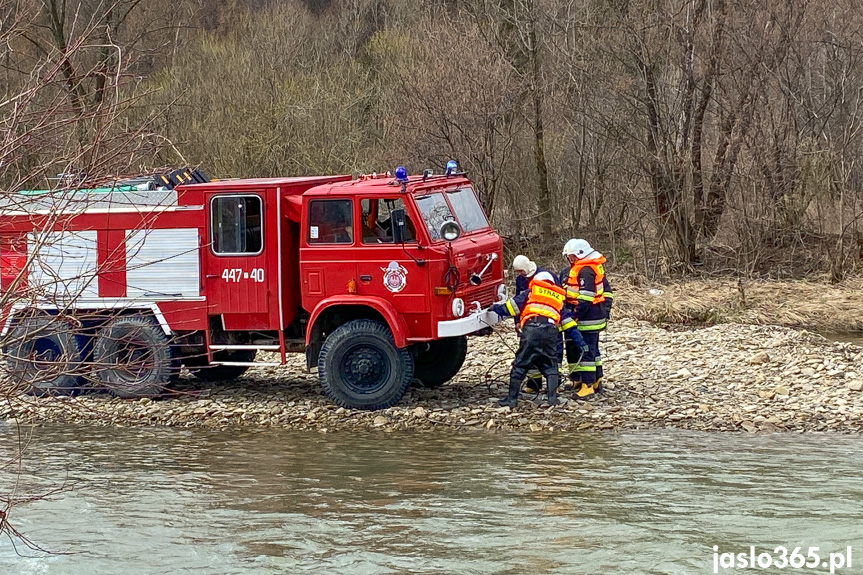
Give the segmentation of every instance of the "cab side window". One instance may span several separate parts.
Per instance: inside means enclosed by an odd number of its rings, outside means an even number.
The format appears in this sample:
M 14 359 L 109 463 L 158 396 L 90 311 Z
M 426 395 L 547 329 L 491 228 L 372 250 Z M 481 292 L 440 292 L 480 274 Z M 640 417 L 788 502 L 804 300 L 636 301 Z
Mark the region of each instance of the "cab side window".
M 341 199 L 339 200 L 313 200 L 309 202 L 309 211 L 307 237 L 308 243 L 312 245 L 327 244 L 353 244 L 353 213 L 351 200 Z
M 416 242 L 416 234 L 414 226 L 407 212 L 404 202 L 401 198 L 366 198 L 361 201 L 362 221 L 362 244 L 377 244 L 386 243 L 390 244 L 394 242 L 391 214 L 392 210 L 399 209 L 405 210 L 405 242 Z
M 251 255 L 260 253 L 263 248 L 262 205 L 261 197 L 255 195 L 236 195 L 232 196 L 214 196 L 211 203 L 211 243 L 213 252 L 218 255 Z

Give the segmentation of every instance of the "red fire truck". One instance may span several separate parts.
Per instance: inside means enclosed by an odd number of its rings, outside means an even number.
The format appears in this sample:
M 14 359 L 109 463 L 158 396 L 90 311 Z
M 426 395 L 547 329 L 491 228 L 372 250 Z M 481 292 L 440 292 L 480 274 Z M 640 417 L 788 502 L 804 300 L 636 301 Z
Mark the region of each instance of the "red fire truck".
M 171 187 L 116 188 L 105 193 L 74 192 L 46 194 L 0 208 L 0 286 L 4 295 L 3 339 L 10 375 L 35 393 L 69 393 L 82 387 L 101 387 L 120 397 L 151 397 L 161 394 L 184 365 L 201 380 L 217 382 L 237 378 L 251 366 L 286 364 L 286 353 L 305 351 L 308 370 L 316 366 L 325 393 L 334 403 L 348 408 L 379 409 L 397 404 L 414 377 L 432 388 L 456 375 L 466 357 L 467 335 L 486 331 L 498 318 L 484 309 L 504 295 L 501 239 L 489 224 L 469 179 L 449 168 L 446 175 L 407 176 L 402 168 L 391 174 L 244 179 L 182 184 Z

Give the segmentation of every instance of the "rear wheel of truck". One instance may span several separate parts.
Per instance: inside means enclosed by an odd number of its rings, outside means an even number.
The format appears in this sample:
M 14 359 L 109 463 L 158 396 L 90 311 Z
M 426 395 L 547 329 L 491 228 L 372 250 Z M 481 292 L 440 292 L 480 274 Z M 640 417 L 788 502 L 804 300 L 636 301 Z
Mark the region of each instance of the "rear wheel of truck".
M 146 397 L 155 397 L 163 391 L 177 371 L 177 363 L 172 356 L 169 338 L 155 321 L 149 318 L 138 316 L 125 316 L 112 319 L 98 332 L 93 353 L 95 365 L 94 372 L 99 382 L 112 394 L 123 398 Z
M 208 382 L 224 381 L 228 381 L 236 379 L 243 375 L 251 366 L 213 365 L 207 365 L 200 367 L 186 365 L 197 379 Z M 238 362 L 249 363 L 254 361 L 256 354 L 256 350 L 226 350 L 213 352 L 214 361 Z
M 415 370 L 414 377 L 420 380 L 425 388 L 435 388 L 442 385 L 454 377 L 461 368 L 465 360 L 467 351 L 467 338 L 462 336 L 442 339 L 417 345 L 417 354 L 415 360 Z
M 47 315 L 25 317 L 13 327 L 8 337 L 9 344 L 4 349 L 7 359 L 7 368 L 12 379 L 23 391 L 36 395 L 58 395 L 74 393 L 82 381 L 82 367 L 86 339 L 80 335 L 74 322 Z
M 403 396 L 413 376 L 414 368 L 413 357 L 407 349 L 396 347 L 391 333 L 387 326 L 379 321 L 360 319 L 348 322 L 334 330 L 323 343 L 318 361 L 318 371 L 325 394 L 337 405 L 353 409 L 378 410 L 396 405 Z

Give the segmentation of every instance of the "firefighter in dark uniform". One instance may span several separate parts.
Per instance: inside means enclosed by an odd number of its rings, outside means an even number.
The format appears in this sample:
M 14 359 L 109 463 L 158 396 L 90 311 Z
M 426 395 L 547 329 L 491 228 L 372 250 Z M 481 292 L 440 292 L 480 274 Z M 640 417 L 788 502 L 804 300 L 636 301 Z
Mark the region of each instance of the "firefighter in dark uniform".
M 570 366 L 570 379 L 577 383 L 576 397 L 585 398 L 600 391 L 603 372 L 599 341 L 600 332 L 606 328 L 613 299 L 613 294 L 603 266 L 606 260 L 602 254 L 592 248 L 585 239 L 571 239 L 564 245 L 563 254 L 571 265 L 568 276 L 563 283 L 566 290 L 567 305 L 572 307 L 572 312 L 577 324 L 577 329 L 588 345 L 585 354 L 577 349 L 575 343 L 567 342 L 567 359 Z M 581 353 L 580 361 L 577 353 Z
M 511 316 L 520 318 L 519 346 L 511 370 L 507 397 L 500 400 L 498 404 L 515 408 L 522 383 L 529 369 L 536 368 L 545 376 L 547 387 L 547 401 L 549 406 L 559 405 L 557 390 L 559 383 L 558 343 L 560 338 L 558 328 L 562 320 L 566 318 L 564 310 L 565 306 L 566 292 L 558 283 L 553 273 L 545 271 L 534 274 L 527 289 L 504 303 L 495 304 L 489 309 L 502 317 Z
M 516 255 L 512 263 L 512 269 L 516 273 L 515 284 L 515 297 L 526 292 L 532 279 L 537 273 L 548 272 L 554 277 L 555 283 L 559 286 L 558 276 L 551 271 L 541 267 L 524 255 Z M 532 394 L 538 394 L 542 386 L 542 375 L 537 369 L 529 369 L 524 385 L 525 392 Z M 579 349 L 587 345 L 576 329 L 569 332 Z M 574 319 L 569 317 L 559 325 L 560 332 L 576 326 Z M 558 347 L 557 352 L 559 365 L 563 358 L 563 336 L 558 337 Z M 518 332 L 520 322 L 520 318 L 517 314 L 514 319 Z

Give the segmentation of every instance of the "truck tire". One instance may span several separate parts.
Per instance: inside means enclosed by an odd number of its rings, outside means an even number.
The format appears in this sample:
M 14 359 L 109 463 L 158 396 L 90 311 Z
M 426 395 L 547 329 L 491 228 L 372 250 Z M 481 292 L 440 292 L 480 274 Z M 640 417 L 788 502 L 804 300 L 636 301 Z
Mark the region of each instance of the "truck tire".
M 244 374 L 250 366 L 208 365 L 207 366 L 195 367 L 188 366 L 191 372 L 197 379 L 208 382 L 226 381 L 235 380 Z M 215 360 L 220 361 L 243 362 L 250 362 L 254 361 L 256 354 L 256 350 L 226 350 L 214 352 L 213 356 Z
M 461 368 L 465 360 L 467 351 L 467 338 L 462 336 L 442 339 L 418 345 L 418 351 L 415 360 L 415 370 L 414 377 L 420 380 L 425 388 L 435 388 L 442 385 L 454 377 Z
M 97 334 L 93 354 L 96 379 L 111 393 L 120 398 L 153 397 L 158 396 L 166 387 L 177 370 L 178 366 L 172 355 L 169 339 L 159 325 L 149 318 L 138 316 L 125 316 L 112 319 Z
M 404 394 L 413 376 L 414 367 L 412 355 L 407 349 L 396 347 L 389 328 L 381 322 L 367 319 L 360 319 L 347 322 L 333 331 L 324 342 L 318 360 L 318 371 L 324 392 L 335 404 L 345 408 L 371 410 L 383 409 L 397 404 Z
M 38 396 L 70 394 L 75 392 L 82 381 L 81 373 L 86 339 L 76 333 L 77 329 L 73 322 L 48 315 L 25 317 L 13 327 L 8 337 L 10 344 L 4 349 L 7 359 L 7 367 L 12 380 L 24 391 Z

